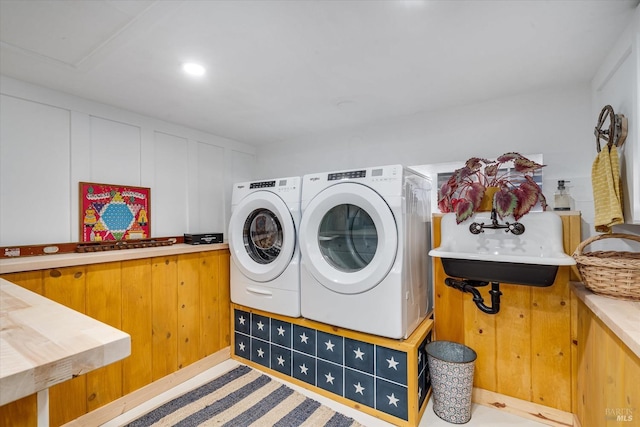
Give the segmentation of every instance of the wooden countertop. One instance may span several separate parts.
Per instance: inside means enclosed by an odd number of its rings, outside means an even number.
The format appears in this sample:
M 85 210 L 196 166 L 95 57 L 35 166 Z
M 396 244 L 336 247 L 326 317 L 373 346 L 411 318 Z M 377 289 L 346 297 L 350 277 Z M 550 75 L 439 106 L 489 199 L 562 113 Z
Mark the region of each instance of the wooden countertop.
M 606 326 L 640 358 L 640 302 L 627 301 L 598 295 L 589 290 L 580 282 L 572 282 L 571 284 L 574 292 L 578 297 Z
M 18 399 L 46 389 L 56 384 L 117 361 L 130 355 L 131 347 L 130 335 L 7 281 L 0 278 L 0 406 Z
M 0 274 L 73 266 L 94 264 L 118 261 L 191 253 L 228 249 L 228 244 L 224 243 L 216 244 L 199 245 L 177 244 L 166 246 L 148 248 L 128 249 L 89 253 L 74 253 L 51 255 L 43 255 L 24 257 L 0 259 Z

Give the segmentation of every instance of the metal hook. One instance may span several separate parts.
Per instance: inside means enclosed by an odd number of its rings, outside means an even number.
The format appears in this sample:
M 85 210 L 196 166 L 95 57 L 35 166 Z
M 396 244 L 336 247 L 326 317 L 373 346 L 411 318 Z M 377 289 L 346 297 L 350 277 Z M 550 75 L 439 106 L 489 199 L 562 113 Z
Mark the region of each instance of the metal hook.
M 596 138 L 596 146 L 598 154 L 601 151 L 600 140 L 606 141 L 608 149 L 610 150 L 612 146 L 621 147 L 626 139 L 627 134 L 628 120 L 624 115 L 615 113 L 611 105 L 606 105 L 601 111 L 597 124 L 594 130 L 594 134 Z M 608 118 L 609 120 L 609 125 L 608 129 L 602 129 L 602 128 Z

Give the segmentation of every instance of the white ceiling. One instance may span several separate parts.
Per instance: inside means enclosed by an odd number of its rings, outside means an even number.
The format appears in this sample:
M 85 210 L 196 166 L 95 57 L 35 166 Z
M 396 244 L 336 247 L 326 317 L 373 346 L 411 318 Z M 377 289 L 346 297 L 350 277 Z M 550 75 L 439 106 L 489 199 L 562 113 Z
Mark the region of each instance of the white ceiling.
M 410 115 L 550 87 L 589 82 L 610 47 L 629 22 L 639 0 L 542 0 L 340 1 L 336 0 L 238 1 L 208 0 L 193 1 L 49 0 L 0 0 L 0 72 L 4 75 L 251 144 L 267 144 L 329 130 L 372 123 L 387 118 Z M 195 80 L 180 72 L 183 61 L 198 61 L 208 68 L 206 76 Z

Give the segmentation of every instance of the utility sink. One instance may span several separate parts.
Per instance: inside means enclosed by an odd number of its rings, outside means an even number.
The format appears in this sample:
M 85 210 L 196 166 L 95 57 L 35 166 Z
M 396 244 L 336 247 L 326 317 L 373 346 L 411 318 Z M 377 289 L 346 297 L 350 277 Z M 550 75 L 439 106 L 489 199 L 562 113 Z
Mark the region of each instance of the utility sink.
M 554 281 L 559 266 L 575 265 L 575 260 L 563 251 L 562 221 L 559 216 L 552 212 L 530 212 L 517 221 L 524 227 L 524 232 L 519 225 L 517 232 L 513 231 L 514 217 L 507 218 L 498 226 L 503 228 L 492 228 L 497 224 L 491 212 L 475 213 L 471 218 L 460 224 L 456 223 L 455 214 L 451 213 L 443 215 L 441 226 L 441 245 L 429 252 L 429 256 L 441 258 L 446 275 L 473 281 L 518 284 L 542 287 L 550 286 Z

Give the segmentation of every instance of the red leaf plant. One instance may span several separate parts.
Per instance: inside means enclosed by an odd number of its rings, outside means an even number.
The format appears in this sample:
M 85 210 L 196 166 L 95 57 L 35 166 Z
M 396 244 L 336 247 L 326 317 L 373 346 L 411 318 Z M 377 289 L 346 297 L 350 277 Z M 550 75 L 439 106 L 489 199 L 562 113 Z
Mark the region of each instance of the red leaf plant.
M 449 180 L 442 185 L 438 193 L 438 207 L 443 212 L 455 212 L 457 224 L 472 216 L 479 208 L 487 188 L 496 186 L 499 190 L 495 194 L 493 201 L 493 206 L 500 218 L 511 215 L 517 220 L 527 213 L 539 202 L 544 211 L 547 207 L 546 201 L 541 189 L 532 178 L 533 173 L 545 166 L 532 161 L 518 153 L 510 152 L 502 155 L 494 161 L 475 157 L 468 159 L 463 167 L 454 171 Z M 506 169 L 508 165 L 512 165 L 511 170 Z

